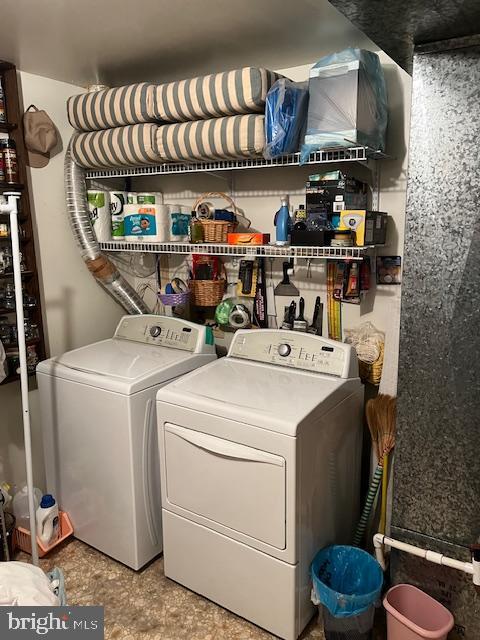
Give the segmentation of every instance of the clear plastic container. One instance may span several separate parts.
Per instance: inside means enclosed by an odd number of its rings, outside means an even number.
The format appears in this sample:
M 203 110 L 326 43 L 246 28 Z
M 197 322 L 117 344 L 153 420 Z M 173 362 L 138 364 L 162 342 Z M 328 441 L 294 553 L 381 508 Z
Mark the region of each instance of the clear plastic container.
M 30 531 L 30 520 L 28 502 L 28 493 L 27 486 L 25 486 L 14 495 L 12 505 L 13 514 L 16 520 L 16 526 Z M 42 498 L 42 493 L 38 488 L 34 488 L 34 508 L 35 514 Z

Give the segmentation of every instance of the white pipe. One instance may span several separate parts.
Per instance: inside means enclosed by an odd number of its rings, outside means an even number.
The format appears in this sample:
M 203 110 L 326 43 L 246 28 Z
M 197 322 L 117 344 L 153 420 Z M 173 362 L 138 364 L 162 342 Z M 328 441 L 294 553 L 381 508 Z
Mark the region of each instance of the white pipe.
M 480 586 L 480 562 L 472 558 L 472 562 L 463 562 L 436 552 L 429 550 L 422 549 L 413 545 L 396 540 L 379 533 L 376 533 L 373 538 L 376 558 L 384 571 L 386 570 L 386 565 L 383 550 L 383 546 L 387 546 L 417 556 L 434 563 L 452 568 L 473 576 L 473 582 L 475 586 Z
M 38 549 L 36 543 L 36 516 L 34 502 L 34 492 L 32 458 L 31 432 L 28 391 L 28 382 L 23 300 L 18 222 L 18 200 L 21 194 L 17 192 L 9 192 L 4 194 L 8 197 L 8 205 L 0 205 L 0 212 L 10 214 L 10 231 L 12 247 L 13 267 L 15 291 L 17 329 L 20 366 L 20 378 L 25 449 L 29 513 L 32 554 L 32 563 L 38 566 Z

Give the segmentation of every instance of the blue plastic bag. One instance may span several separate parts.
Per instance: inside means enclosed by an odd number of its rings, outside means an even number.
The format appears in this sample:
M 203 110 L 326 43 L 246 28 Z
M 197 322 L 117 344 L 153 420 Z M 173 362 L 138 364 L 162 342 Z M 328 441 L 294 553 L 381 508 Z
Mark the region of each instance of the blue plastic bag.
M 311 565 L 311 575 L 316 596 L 334 617 L 348 617 L 357 615 L 364 612 L 378 600 L 383 583 L 383 572 L 378 562 L 370 554 L 356 547 L 334 545 L 323 549 L 317 553 Z
M 309 101 L 306 132 L 301 152 L 301 162 L 306 162 L 310 154 L 321 149 L 358 146 L 366 146 L 376 150 L 385 151 L 385 143 L 388 115 L 386 84 L 381 63 L 377 54 L 366 50 L 350 48 L 324 57 L 311 68 L 309 80 Z
M 266 144 L 264 152 L 265 158 L 269 159 L 298 151 L 303 137 L 306 121 L 308 102 L 308 86 L 307 82 L 295 83 L 285 78 L 281 78 L 274 83 L 267 94 L 265 112 L 265 128 Z

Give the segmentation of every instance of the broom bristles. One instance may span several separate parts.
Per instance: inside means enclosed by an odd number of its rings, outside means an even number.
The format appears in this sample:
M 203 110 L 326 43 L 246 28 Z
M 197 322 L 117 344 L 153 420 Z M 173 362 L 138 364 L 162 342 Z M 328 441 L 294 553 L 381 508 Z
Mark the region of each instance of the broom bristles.
M 368 401 L 366 407 L 366 411 L 367 421 L 372 439 L 372 444 L 374 448 L 379 464 L 382 464 L 384 455 L 388 453 L 394 448 L 395 444 L 396 416 L 396 398 L 386 394 L 378 394 L 377 397 Z

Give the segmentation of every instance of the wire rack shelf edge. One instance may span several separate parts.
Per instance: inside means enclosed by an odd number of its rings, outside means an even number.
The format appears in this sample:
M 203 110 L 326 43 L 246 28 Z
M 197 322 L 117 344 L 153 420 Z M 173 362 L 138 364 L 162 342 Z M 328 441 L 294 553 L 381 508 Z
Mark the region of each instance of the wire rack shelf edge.
M 275 257 L 280 258 L 284 257 L 340 259 L 354 259 L 361 260 L 365 256 L 375 250 L 378 246 L 352 247 L 331 247 L 282 246 L 268 245 L 234 245 L 211 243 L 194 244 L 174 242 L 156 243 L 141 242 L 135 243 L 122 241 L 112 242 L 100 242 L 100 249 L 110 252 L 137 252 L 167 254 L 197 254 L 231 256 Z
M 303 166 L 341 162 L 367 162 L 371 160 L 387 159 L 389 156 L 381 152 L 364 147 L 353 147 L 349 148 L 326 149 L 312 153 L 309 158 L 304 164 L 300 165 L 300 154 L 296 153 L 269 160 L 262 158 L 253 158 L 242 160 L 221 160 L 205 162 L 183 163 L 167 163 L 156 165 L 150 165 L 116 168 L 89 169 L 86 173 L 86 179 L 104 178 L 131 177 L 209 172 L 294 166 Z

